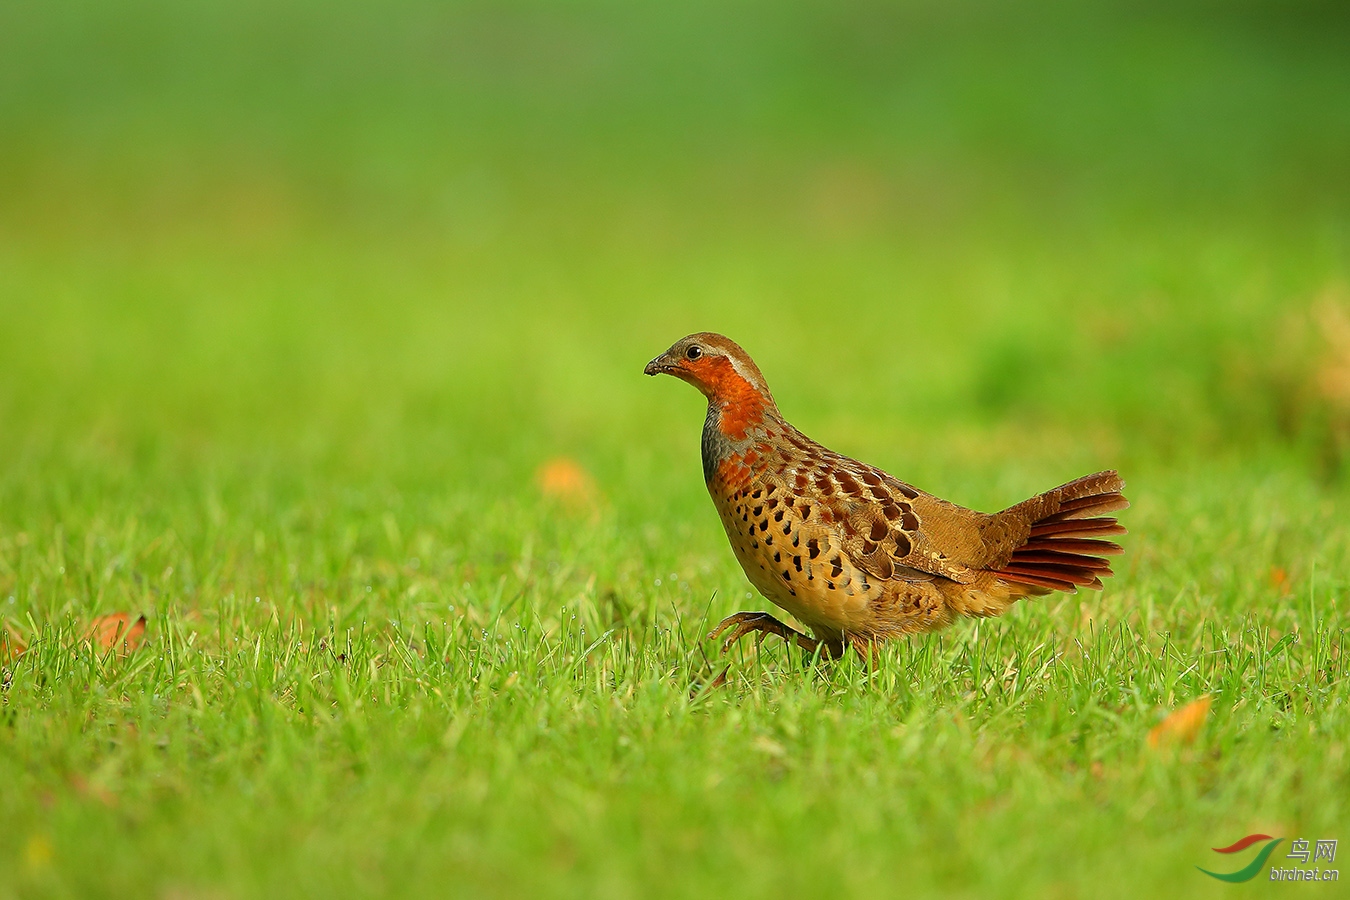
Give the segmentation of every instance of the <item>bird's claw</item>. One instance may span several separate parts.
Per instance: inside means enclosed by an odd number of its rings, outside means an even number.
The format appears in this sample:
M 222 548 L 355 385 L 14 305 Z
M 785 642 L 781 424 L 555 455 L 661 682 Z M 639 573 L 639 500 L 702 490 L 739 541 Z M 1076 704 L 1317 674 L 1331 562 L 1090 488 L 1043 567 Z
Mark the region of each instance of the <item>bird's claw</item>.
M 739 612 L 724 619 L 708 634 L 708 639 L 715 640 L 725 632 L 731 631 L 722 643 L 721 649 L 724 654 L 739 640 L 749 634 L 754 633 L 765 634 L 773 634 L 792 644 L 801 647 L 808 656 L 815 654 L 822 643 L 799 632 L 767 613 L 761 612 Z M 825 647 L 833 657 L 838 655 L 828 641 Z

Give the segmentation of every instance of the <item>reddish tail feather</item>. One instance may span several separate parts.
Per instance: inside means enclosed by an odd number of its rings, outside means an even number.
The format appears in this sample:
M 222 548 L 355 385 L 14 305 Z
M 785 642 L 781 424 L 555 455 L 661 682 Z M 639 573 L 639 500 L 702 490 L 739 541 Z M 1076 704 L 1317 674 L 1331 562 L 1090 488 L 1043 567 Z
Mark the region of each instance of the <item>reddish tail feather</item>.
M 1101 579 L 1112 575 L 1109 561 L 1103 557 L 1121 554 L 1124 549 L 1103 537 L 1127 533 L 1115 518 L 1104 515 L 1130 506 L 1122 493 L 1125 484 L 1113 470 L 1080 478 L 1012 507 L 1003 513 L 1024 527 L 1030 526 L 1027 541 L 1014 551 L 1006 564 L 996 571 L 1004 580 L 1023 586 L 1028 594 L 1044 594 L 1054 591 L 1075 592 L 1079 586 L 1099 590 L 1103 587 Z

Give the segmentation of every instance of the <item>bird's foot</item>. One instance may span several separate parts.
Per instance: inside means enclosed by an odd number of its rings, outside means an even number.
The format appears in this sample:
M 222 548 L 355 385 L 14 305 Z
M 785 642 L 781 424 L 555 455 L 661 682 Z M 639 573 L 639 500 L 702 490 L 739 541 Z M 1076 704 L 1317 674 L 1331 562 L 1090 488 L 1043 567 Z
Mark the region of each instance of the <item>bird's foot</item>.
M 802 649 L 809 660 L 822 647 L 827 658 L 838 658 L 843 652 L 843 642 L 826 640 L 821 641 L 806 636 L 765 612 L 740 612 L 723 619 L 708 635 L 708 639 L 716 639 L 725 632 L 731 631 L 722 644 L 722 653 L 728 651 L 733 644 L 750 633 L 772 634 Z

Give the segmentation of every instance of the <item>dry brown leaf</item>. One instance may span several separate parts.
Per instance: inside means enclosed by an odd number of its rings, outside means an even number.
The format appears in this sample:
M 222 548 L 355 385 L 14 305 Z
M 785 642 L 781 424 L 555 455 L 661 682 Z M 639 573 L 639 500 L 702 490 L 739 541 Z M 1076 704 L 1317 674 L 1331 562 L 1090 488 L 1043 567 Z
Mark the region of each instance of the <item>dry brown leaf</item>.
M 599 491 L 592 476 L 575 461 L 564 457 L 558 457 L 543 464 L 536 473 L 536 481 L 541 492 L 545 497 L 568 505 L 582 507 L 593 507 L 599 499 Z
M 130 614 L 119 612 L 95 618 L 86 634 L 86 638 L 97 647 L 106 650 L 113 649 L 120 655 L 125 655 L 143 644 L 146 627 L 145 616 L 139 616 L 133 621 Z
M 1205 721 L 1211 706 L 1211 697 L 1206 694 L 1175 710 L 1149 732 L 1147 742 L 1149 747 L 1155 749 L 1159 747 L 1193 743 Z

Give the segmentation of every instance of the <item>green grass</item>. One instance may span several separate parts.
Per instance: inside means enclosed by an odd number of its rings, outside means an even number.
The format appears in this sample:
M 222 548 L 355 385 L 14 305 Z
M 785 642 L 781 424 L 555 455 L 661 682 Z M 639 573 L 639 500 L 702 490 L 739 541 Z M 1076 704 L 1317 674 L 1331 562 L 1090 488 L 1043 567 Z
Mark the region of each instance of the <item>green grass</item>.
M 1209 851 L 1247 834 L 1349 839 L 1350 409 L 1327 381 L 1338 351 L 1317 310 L 1350 303 L 1350 21 L 1330 4 L 1104 5 L 733 3 L 645 9 L 619 4 L 176 4 L 140 0 L 65 11 L 23 2 L 0 7 L 0 617 L 30 648 L 0 666 L 0 896 L 709 896 L 714 895 L 1219 896 L 1235 890 L 1194 870 L 1239 868 Z M 1007 616 L 893 644 L 872 669 L 853 658 L 813 667 L 771 640 L 720 656 L 702 636 L 722 614 L 768 604 L 748 592 L 699 480 L 700 397 L 681 384 L 641 377 L 641 365 L 687 331 L 728 332 L 756 356 L 789 419 L 815 438 L 958 502 L 992 510 L 1096 468 L 1118 467 L 1129 481 L 1126 551 L 1106 592 L 1020 603 Z M 81 637 L 96 614 L 146 614 L 147 644 L 125 658 L 96 653 Z M 1151 752 L 1145 738 L 1167 712 L 1206 693 L 1214 708 L 1194 745 Z M 577 505 L 542 497 L 535 472 L 562 457 L 594 476 L 596 500 Z

